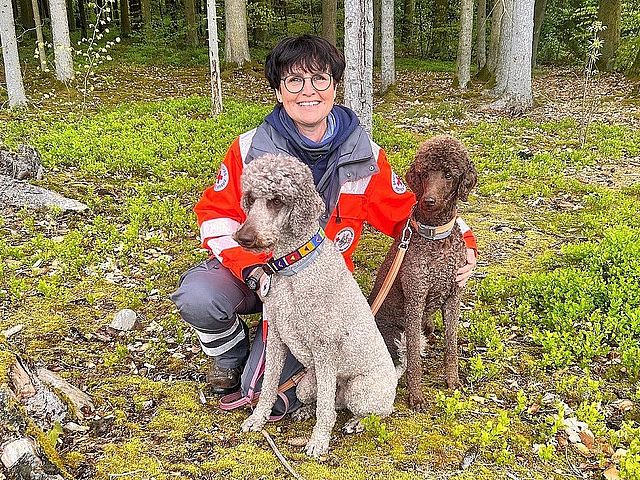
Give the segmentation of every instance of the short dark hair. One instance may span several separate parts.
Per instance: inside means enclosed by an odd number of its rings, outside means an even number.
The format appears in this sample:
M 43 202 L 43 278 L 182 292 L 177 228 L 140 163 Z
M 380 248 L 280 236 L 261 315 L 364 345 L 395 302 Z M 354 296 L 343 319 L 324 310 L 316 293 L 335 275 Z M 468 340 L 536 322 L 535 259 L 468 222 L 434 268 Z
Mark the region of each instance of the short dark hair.
M 332 76 L 335 83 L 340 82 L 345 68 L 345 62 L 344 57 L 340 51 L 328 41 L 320 36 L 306 34 L 299 36 L 285 38 L 276 45 L 267 56 L 265 63 L 265 75 L 271 87 L 278 90 L 282 77 L 288 73 L 294 67 L 299 67 L 308 71 L 328 71 Z

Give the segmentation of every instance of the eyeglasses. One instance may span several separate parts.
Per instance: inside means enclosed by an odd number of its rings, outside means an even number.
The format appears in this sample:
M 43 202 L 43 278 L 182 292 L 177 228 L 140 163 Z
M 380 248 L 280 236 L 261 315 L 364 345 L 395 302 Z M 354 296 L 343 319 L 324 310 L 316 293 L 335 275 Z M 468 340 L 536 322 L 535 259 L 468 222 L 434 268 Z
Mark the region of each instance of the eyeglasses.
M 282 80 L 288 92 L 295 94 L 300 92 L 303 90 L 306 80 L 310 78 L 311 84 L 316 91 L 325 91 L 331 86 L 332 80 L 331 74 L 327 73 L 316 73 L 309 77 L 304 77 L 304 76 L 295 74 L 286 76 Z

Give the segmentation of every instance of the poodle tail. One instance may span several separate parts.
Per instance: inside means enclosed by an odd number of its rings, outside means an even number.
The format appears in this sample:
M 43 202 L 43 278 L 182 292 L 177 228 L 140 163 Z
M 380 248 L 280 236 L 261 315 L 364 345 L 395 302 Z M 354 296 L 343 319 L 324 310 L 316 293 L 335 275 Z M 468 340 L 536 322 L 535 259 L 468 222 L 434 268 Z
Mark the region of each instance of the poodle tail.
M 407 347 L 406 336 L 404 332 L 400 334 L 400 338 L 396 338 L 394 341 L 397 350 L 399 362 L 396 366 L 396 375 L 399 380 L 405 372 L 407 368 Z M 427 339 L 421 331 L 420 338 L 420 354 L 422 358 L 426 356 Z

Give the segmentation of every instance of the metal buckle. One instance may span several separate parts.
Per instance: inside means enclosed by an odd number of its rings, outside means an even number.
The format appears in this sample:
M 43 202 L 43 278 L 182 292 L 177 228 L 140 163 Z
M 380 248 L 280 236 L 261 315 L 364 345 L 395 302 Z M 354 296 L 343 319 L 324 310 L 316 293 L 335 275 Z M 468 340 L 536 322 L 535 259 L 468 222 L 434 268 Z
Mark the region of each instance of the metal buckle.
M 406 250 L 408 247 L 411 239 L 412 233 L 412 231 L 410 227 L 410 217 L 407 221 L 403 230 L 401 240 L 399 244 L 398 248 Z
M 276 273 L 277 271 L 270 263 L 266 263 L 262 265 L 262 268 L 266 274 L 270 276 Z

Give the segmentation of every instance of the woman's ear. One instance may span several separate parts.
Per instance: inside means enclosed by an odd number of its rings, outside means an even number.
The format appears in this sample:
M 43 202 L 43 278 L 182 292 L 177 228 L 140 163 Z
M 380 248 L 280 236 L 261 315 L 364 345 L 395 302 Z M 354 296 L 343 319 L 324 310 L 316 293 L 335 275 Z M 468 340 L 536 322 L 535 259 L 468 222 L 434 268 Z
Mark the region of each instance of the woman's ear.
M 464 172 L 458 188 L 458 198 L 462 201 L 467 201 L 469 193 L 475 186 L 477 182 L 477 172 L 473 164 L 469 162 L 467 170 Z
M 278 103 L 282 103 L 282 96 L 278 89 L 274 89 L 274 90 L 276 97 Z

